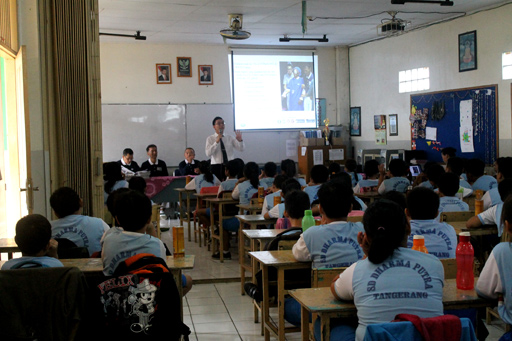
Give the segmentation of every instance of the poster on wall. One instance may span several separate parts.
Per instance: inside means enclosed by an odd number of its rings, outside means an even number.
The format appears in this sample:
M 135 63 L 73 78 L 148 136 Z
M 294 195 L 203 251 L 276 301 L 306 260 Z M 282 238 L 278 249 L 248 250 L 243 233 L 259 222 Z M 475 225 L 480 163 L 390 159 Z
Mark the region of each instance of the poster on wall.
M 387 144 L 386 137 L 386 115 L 374 115 L 374 122 L 375 136 L 376 144 L 379 145 L 385 145 Z
M 462 153 L 473 153 L 474 151 L 473 136 L 473 127 L 471 126 L 461 126 L 460 129 L 460 144 Z

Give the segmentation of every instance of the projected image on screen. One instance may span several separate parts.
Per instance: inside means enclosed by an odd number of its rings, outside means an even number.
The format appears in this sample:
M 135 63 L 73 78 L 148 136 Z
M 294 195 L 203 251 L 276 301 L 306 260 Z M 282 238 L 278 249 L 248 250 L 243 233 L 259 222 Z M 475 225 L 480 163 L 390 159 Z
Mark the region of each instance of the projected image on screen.
M 266 129 L 295 129 L 316 128 L 317 124 L 315 107 L 316 89 L 315 85 L 317 82 L 315 69 L 316 63 L 310 51 L 308 55 L 275 55 L 233 54 L 233 62 L 232 66 L 233 78 L 235 125 L 235 129 L 245 130 Z

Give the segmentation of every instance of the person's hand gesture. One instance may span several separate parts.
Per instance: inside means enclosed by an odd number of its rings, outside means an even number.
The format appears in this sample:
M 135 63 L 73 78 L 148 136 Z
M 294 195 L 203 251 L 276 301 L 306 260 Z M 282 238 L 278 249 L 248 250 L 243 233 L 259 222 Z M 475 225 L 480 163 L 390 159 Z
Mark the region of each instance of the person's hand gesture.
M 385 164 L 380 164 L 378 168 L 379 172 L 381 175 L 385 175 L 386 171 L 385 170 Z
M 240 130 L 236 130 L 235 132 L 236 136 L 236 140 L 240 142 L 242 142 L 243 141 L 242 134 Z

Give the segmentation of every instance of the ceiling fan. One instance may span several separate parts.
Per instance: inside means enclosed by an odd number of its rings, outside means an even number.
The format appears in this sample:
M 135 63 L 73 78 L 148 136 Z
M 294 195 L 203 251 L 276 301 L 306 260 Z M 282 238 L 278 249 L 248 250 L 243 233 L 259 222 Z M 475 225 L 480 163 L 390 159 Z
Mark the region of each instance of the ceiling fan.
M 252 35 L 250 32 L 242 30 L 243 16 L 242 14 L 228 14 L 229 22 L 229 28 L 220 30 L 220 33 L 223 38 L 226 39 L 243 40 L 248 38 Z

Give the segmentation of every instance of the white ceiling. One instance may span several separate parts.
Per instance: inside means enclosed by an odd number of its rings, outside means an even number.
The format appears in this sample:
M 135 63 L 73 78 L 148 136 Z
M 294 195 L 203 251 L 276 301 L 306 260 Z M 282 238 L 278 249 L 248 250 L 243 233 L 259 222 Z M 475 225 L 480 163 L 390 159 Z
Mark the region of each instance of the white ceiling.
M 228 40 L 228 45 L 318 46 L 319 42 L 298 42 L 280 43 L 279 38 L 286 34 L 292 37 L 302 37 L 301 19 L 302 13 L 302 5 L 300 0 L 99 0 L 99 20 L 100 32 L 133 34 L 140 29 L 142 35 L 147 36 L 146 43 L 176 43 L 221 44 L 225 43 L 218 31 L 228 27 L 228 14 L 232 13 L 243 14 L 243 29 L 249 31 L 252 35 L 249 39 L 240 41 Z M 308 22 L 306 38 L 321 37 L 326 34 L 329 42 L 320 45 L 327 46 L 352 45 L 378 38 L 376 26 L 381 24 L 381 20 L 391 18 L 385 11 L 399 11 L 397 17 L 412 22 L 405 30 L 409 30 L 458 16 L 512 2 L 500 0 L 454 0 L 454 6 L 447 7 L 436 4 L 418 4 L 392 5 L 390 0 L 308 0 L 307 5 L 307 15 L 317 19 Z M 145 43 L 129 38 L 101 36 L 101 42 Z M 318 17 L 366 17 L 357 19 L 322 19 Z

